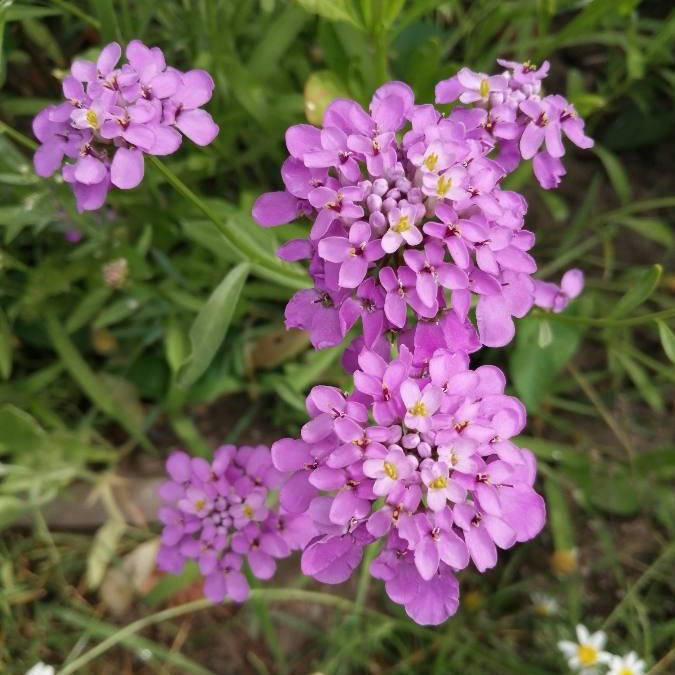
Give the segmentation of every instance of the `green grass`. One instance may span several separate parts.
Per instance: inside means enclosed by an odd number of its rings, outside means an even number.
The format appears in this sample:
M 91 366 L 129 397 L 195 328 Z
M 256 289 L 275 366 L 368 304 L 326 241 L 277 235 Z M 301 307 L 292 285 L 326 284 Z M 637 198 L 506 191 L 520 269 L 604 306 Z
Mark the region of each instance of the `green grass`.
M 607 630 L 612 652 L 636 651 L 647 660 L 649 675 L 667 675 L 675 670 L 675 494 L 675 443 L 672 420 L 675 385 L 673 133 L 675 13 L 666 1 L 407 0 L 184 0 L 158 3 L 147 0 L 17 0 L 0 4 L 0 529 L 0 672 L 19 675 L 41 659 L 68 673 L 389 673 L 548 675 L 568 673 L 555 642 L 571 637 L 576 622 Z M 211 608 L 194 599 L 194 587 L 165 579 L 149 594 L 141 592 L 123 616 L 114 617 L 86 581 L 93 562 L 122 571 L 124 556 L 157 533 L 157 526 L 136 522 L 109 538 L 47 522 L 48 505 L 78 482 L 102 494 L 116 469 L 158 464 L 170 445 L 180 443 L 196 454 L 208 454 L 217 424 L 221 441 L 292 432 L 303 422 L 303 395 L 316 381 L 342 383 L 337 349 L 313 354 L 300 339 L 280 337 L 283 305 L 304 278 L 301 269 L 275 261 L 276 245 L 304 233 L 301 225 L 266 231 L 254 226 L 249 209 L 259 192 L 278 188 L 284 129 L 305 119 L 305 95 L 320 109 L 332 95 L 349 95 L 365 103 L 378 84 L 392 77 L 409 81 L 420 100 L 432 100 L 434 84 L 463 65 L 490 72 L 497 57 L 551 59 L 551 85 L 577 105 L 598 145 L 593 153 L 566 156 L 568 172 L 559 191 L 541 194 L 523 171 L 512 178 L 512 188 L 524 191 L 531 205 L 526 224 L 536 232 L 540 278 L 555 279 L 572 265 L 585 269 L 588 287 L 565 315 L 533 314 L 519 323 L 518 337 L 506 351 L 480 357 L 506 367 L 513 391 L 527 403 L 530 421 L 523 443 L 536 453 L 549 511 L 548 529 L 535 541 L 505 554 L 498 568 L 485 575 L 461 573 L 464 601 L 457 616 L 437 629 L 415 627 L 366 574 L 334 592 L 300 579 L 293 559 L 275 583 L 254 590 L 256 600 L 242 608 Z M 32 175 L 30 118 L 60 93 L 57 77 L 74 57 L 114 40 L 138 38 L 164 48 L 169 64 L 208 69 L 217 83 L 210 110 L 222 131 L 209 149 L 184 148 L 176 156 L 147 164 L 146 179 L 137 190 L 110 195 L 109 210 L 77 215 L 67 185 Z M 207 345 L 196 331 L 224 287 L 238 289 L 230 317 L 209 328 Z M 101 267 L 122 257 L 128 261 L 128 278 L 119 289 L 104 286 Z M 559 609 L 550 616 L 537 615 L 533 592 L 554 598 Z M 63 240 L 70 229 L 84 234 L 77 246 Z M 116 502 L 107 499 L 105 513 L 114 520 Z M 195 343 L 202 362 L 189 366 Z

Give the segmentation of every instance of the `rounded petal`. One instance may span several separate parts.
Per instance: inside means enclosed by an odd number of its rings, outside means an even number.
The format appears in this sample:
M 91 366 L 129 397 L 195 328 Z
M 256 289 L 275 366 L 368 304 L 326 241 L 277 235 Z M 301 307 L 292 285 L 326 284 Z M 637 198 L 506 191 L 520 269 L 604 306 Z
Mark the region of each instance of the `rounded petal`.
M 97 70 L 104 76 L 111 72 L 117 64 L 121 56 L 122 51 L 120 46 L 117 42 L 112 42 L 104 47 L 96 62 Z
M 252 211 L 252 216 L 258 224 L 265 227 L 281 225 L 290 222 L 298 217 L 299 211 L 299 200 L 295 197 L 287 192 L 283 191 L 265 193 L 259 197 L 254 204 Z
M 191 110 L 198 108 L 206 103 L 211 99 L 214 88 L 214 81 L 207 71 L 199 69 L 195 69 L 182 74 L 182 85 L 177 95 L 184 109 Z
M 195 143 L 201 146 L 205 146 L 212 142 L 219 132 L 219 128 L 209 113 L 199 108 L 194 110 L 184 110 L 177 116 L 176 123 L 177 128 L 186 136 Z
M 131 189 L 139 185 L 143 178 L 144 172 L 144 161 L 143 154 L 140 150 L 128 148 L 120 147 L 115 154 L 111 167 L 111 180 L 114 185 L 122 189 Z

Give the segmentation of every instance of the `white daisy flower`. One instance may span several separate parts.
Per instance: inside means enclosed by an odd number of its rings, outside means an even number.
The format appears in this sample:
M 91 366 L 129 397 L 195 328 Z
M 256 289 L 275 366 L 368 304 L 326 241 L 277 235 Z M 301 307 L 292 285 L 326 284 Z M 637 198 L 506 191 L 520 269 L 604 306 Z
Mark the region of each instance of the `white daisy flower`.
M 610 653 L 603 651 L 606 641 L 606 634 L 601 631 L 590 634 L 586 627 L 580 624 L 576 628 L 577 642 L 563 641 L 558 642 L 558 647 L 565 657 L 571 669 L 579 670 L 586 675 L 590 675 L 598 665 L 608 663 L 612 657 Z
M 54 667 L 45 664 L 41 662 L 39 662 L 33 666 L 29 670 L 25 675 L 54 675 L 55 671 Z
M 542 617 L 550 617 L 558 614 L 560 609 L 559 604 L 555 598 L 544 593 L 538 592 L 532 592 L 531 597 L 535 614 Z
M 609 665 L 609 670 L 607 675 L 644 675 L 646 665 L 644 661 L 640 659 L 636 653 L 632 651 L 622 657 L 618 656 L 612 656 Z

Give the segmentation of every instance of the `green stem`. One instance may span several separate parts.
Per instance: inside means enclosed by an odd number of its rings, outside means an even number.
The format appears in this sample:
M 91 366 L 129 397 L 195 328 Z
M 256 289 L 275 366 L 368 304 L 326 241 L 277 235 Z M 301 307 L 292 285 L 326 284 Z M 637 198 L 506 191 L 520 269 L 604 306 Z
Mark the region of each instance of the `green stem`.
M 559 321 L 587 325 L 605 327 L 621 327 L 641 325 L 648 323 L 675 317 L 675 307 L 657 312 L 621 319 L 617 319 L 575 316 L 563 314 L 547 314 L 545 318 Z M 539 318 L 543 318 L 540 314 Z
M 61 668 L 55 675 L 71 675 L 87 664 L 113 647 L 146 628 L 184 615 L 213 607 L 213 603 L 207 599 L 200 599 L 161 611 L 128 624 L 102 642 Z M 300 589 L 252 589 L 249 596 L 250 600 L 312 602 L 330 606 L 348 611 L 354 609 L 354 603 L 344 598 L 312 591 L 307 591 Z M 368 610 L 363 610 L 382 618 L 382 614 Z
M 149 626 L 210 607 L 213 603 L 206 599 L 200 599 L 171 608 L 170 608 L 131 623 L 121 629 L 91 649 L 69 663 L 56 673 L 58 675 L 70 675 L 91 661 L 116 645 Z
M 111 395 L 107 387 L 89 365 L 77 349 L 60 322 L 52 310 L 47 310 L 44 315 L 47 334 L 54 350 L 71 376 L 94 405 L 121 424 L 134 440 L 147 450 L 156 451 L 154 447 L 145 434 L 141 426 L 122 409 Z
M 51 4 L 52 4 L 68 12 L 97 29 L 100 30 L 101 26 L 100 21 L 87 13 L 72 3 L 65 0 L 51 0 Z
M 588 221 L 586 227 L 590 229 L 608 222 L 610 227 L 618 227 L 617 219 L 638 212 L 675 207 L 675 197 L 665 197 L 635 202 L 611 211 L 599 214 Z M 599 235 L 595 234 L 566 252 L 560 254 L 550 263 L 541 267 L 538 271 L 538 278 L 545 278 L 558 271 L 565 268 L 572 261 L 595 247 L 602 240 Z
M 601 630 L 605 631 L 615 623 L 621 612 L 627 603 L 634 601 L 636 595 L 648 582 L 660 572 L 670 569 L 671 557 L 675 557 L 675 543 L 672 543 L 664 549 L 659 556 L 632 585 L 625 593 L 622 598 L 602 624 Z
M 375 54 L 375 64 L 377 81 L 377 85 L 379 86 L 390 80 L 388 64 L 388 50 L 387 45 L 386 32 L 384 29 L 380 29 L 373 37 L 374 38 Z
M 153 156 L 147 157 L 177 192 L 187 199 L 213 223 L 224 237 L 231 248 L 240 259 L 250 261 L 257 275 L 273 282 L 282 284 L 290 288 L 297 289 L 307 288 L 308 284 L 307 275 L 282 262 L 271 256 L 265 255 L 245 234 L 227 226 L 208 204 L 193 191 L 167 166 L 160 160 Z
M 33 152 L 38 148 L 38 144 L 34 141 L 23 134 L 17 131 L 10 126 L 0 120 L 0 134 L 5 134 L 20 145 Z

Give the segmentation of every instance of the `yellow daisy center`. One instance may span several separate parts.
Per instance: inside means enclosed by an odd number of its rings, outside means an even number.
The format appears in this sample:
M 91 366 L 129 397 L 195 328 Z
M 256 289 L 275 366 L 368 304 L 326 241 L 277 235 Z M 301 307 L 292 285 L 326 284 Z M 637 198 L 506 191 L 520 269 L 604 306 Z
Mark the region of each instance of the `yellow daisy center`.
M 635 673 L 631 668 L 624 666 L 619 673 L 619 675 L 635 675 Z
M 586 644 L 581 644 L 583 645 L 579 645 L 577 652 L 577 656 L 582 666 L 587 667 L 596 664 L 598 659 L 598 653 L 596 649 L 590 645 Z

